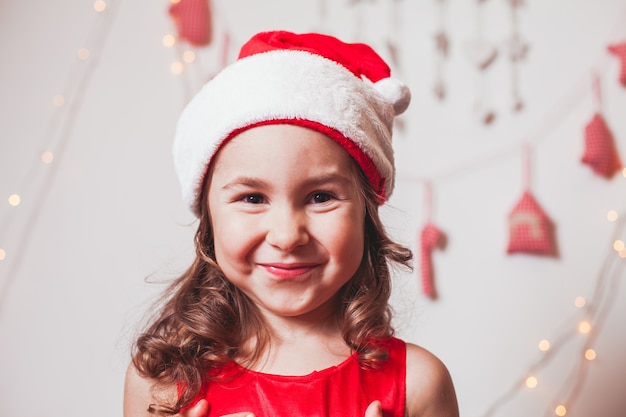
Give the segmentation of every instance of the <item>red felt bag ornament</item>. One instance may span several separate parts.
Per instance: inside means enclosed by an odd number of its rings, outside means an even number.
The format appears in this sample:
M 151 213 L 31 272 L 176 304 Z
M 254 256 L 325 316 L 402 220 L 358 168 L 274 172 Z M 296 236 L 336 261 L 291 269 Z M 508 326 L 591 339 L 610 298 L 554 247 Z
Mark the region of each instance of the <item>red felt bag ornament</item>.
M 556 256 L 556 249 L 553 223 L 545 213 L 530 191 L 526 190 L 509 215 L 509 229 L 510 233 L 507 254 L 522 253 L 550 256 Z
M 584 153 L 581 159 L 582 163 L 589 165 L 595 173 L 608 179 L 610 179 L 614 174 L 622 169 L 622 165 L 613 136 L 610 130 L 601 114 L 596 113 L 588 124 L 586 125 L 584 134 L 585 140 L 585 146 Z
M 169 9 L 169 13 L 176 25 L 179 37 L 185 40 L 195 46 L 205 46 L 210 44 L 212 40 L 212 15 L 208 0 L 182 0 L 171 5 Z

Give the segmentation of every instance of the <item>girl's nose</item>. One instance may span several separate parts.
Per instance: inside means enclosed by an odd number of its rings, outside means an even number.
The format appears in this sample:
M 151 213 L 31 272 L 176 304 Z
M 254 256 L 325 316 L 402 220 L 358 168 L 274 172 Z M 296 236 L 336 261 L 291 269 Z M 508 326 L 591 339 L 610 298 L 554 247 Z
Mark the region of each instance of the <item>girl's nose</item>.
M 278 248 L 283 251 L 288 252 L 292 251 L 298 247 L 305 245 L 309 242 L 309 234 L 307 228 L 307 218 L 306 214 L 292 208 L 274 208 L 268 219 L 266 241 L 272 246 Z

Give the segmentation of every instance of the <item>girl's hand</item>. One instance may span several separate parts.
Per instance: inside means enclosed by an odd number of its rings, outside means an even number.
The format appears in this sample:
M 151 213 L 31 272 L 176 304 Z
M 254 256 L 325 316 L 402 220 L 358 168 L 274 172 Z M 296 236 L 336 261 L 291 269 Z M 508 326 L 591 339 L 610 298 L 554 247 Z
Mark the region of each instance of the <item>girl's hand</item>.
M 199 401 L 196 405 L 182 414 L 182 417 L 206 417 L 208 410 L 208 402 L 204 399 Z M 382 407 L 380 401 L 375 401 L 370 404 L 366 410 L 364 417 L 382 417 Z M 221 417 L 255 417 L 253 413 L 245 412 L 230 414 Z
M 188 410 L 181 414 L 181 417 L 205 417 L 208 413 L 208 403 L 206 399 L 202 399 L 194 406 Z M 242 412 L 240 413 L 230 414 L 221 417 L 255 417 L 253 413 L 247 412 Z
M 364 417 L 381 417 L 383 416 L 382 411 L 382 407 L 381 402 L 377 400 L 371 403 L 366 410 L 365 415 Z

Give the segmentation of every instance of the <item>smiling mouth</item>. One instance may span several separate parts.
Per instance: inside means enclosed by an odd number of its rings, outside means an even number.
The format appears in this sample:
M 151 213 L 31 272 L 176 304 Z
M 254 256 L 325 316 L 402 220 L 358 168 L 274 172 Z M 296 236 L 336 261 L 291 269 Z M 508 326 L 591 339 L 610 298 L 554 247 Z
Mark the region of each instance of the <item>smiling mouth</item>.
M 318 264 L 306 263 L 308 264 L 258 264 L 263 268 L 272 275 L 278 278 L 283 279 L 294 279 L 302 276 L 308 273 L 318 266 Z

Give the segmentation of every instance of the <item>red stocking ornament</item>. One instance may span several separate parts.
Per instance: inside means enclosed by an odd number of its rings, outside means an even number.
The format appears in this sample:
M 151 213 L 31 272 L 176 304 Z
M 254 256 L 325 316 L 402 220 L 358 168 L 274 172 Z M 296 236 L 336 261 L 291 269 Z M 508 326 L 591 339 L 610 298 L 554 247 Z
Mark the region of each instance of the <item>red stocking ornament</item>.
M 179 2 L 171 5 L 169 9 L 169 13 L 176 25 L 179 37 L 184 39 L 192 45 L 197 46 L 205 46 L 211 43 L 212 39 L 212 29 L 211 10 L 209 6 L 209 0 L 180 0 Z
M 613 136 L 604 119 L 601 114 L 596 113 L 592 119 L 585 127 L 585 149 L 582 158 L 582 162 L 589 165 L 595 173 L 609 179 L 617 172 L 622 169 L 622 165 Z
M 434 284 L 434 271 L 432 259 L 432 252 L 434 249 L 442 246 L 444 241 L 444 235 L 436 226 L 429 222 L 422 228 L 420 235 L 420 248 L 421 276 L 422 290 L 425 295 L 434 300 L 437 296 Z
M 539 255 L 556 256 L 556 250 L 554 238 L 554 228 L 552 222 L 545 213 L 535 199 L 531 192 L 526 190 L 509 215 L 509 224 L 510 234 L 507 252 L 508 254 L 517 253 L 525 253 Z
M 626 41 L 621 43 L 610 45 L 607 48 L 610 53 L 618 57 L 621 63 L 619 78 L 619 82 L 626 88 Z

